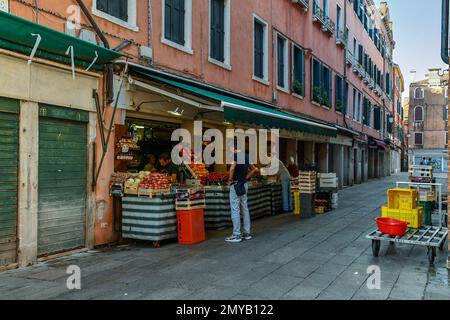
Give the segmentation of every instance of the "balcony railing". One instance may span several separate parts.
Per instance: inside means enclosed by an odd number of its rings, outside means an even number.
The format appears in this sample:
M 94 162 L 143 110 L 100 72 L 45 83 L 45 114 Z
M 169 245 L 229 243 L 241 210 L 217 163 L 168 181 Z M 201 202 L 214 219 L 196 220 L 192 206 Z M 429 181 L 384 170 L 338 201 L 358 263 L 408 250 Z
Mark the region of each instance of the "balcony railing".
M 353 66 L 354 59 L 353 54 L 349 51 L 347 49 L 346 54 L 346 61 L 347 65 L 351 66 L 352 64 Z
M 339 30 L 338 29 L 336 39 L 336 43 L 337 45 L 342 47 L 346 47 L 346 41 L 347 43 L 346 35 L 343 31 Z
M 335 32 L 336 30 L 336 26 L 334 22 L 335 21 L 332 21 L 330 17 L 324 15 L 324 20 L 325 22 L 323 26 L 322 25 L 322 30 L 329 33 L 331 37 Z
M 318 2 L 314 1 L 313 6 L 313 21 L 316 22 L 321 23 L 319 24 L 324 25 L 325 23 L 324 17 L 324 13 L 323 11 L 317 3 Z
M 292 0 L 293 3 L 297 3 L 300 7 L 302 7 L 305 12 L 308 11 L 309 7 L 309 0 Z

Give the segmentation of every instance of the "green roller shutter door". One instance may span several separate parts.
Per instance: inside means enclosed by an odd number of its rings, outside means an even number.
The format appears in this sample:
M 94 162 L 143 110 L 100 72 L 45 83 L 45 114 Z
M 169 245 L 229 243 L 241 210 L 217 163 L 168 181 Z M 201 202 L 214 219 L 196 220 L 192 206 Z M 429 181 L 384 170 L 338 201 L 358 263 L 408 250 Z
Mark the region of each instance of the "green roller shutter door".
M 88 119 L 87 113 L 74 112 L 73 110 L 54 107 L 40 107 L 39 140 L 39 182 L 38 237 L 38 256 L 85 247 L 86 186 L 87 166 L 87 128 L 86 123 L 72 120 Z
M 17 242 L 17 213 L 18 191 L 18 164 L 19 114 L 19 101 L 0 98 L 0 204 L 0 265 L 7 265 L 16 262 Z

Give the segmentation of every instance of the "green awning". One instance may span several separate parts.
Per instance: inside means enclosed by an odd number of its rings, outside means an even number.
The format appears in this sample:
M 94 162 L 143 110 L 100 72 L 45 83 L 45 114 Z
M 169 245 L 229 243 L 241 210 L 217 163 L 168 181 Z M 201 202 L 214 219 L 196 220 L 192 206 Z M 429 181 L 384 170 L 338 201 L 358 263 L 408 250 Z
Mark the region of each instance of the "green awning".
M 205 89 L 184 83 L 177 80 L 172 80 L 147 72 L 145 72 L 132 68 L 135 73 L 151 80 L 168 84 L 177 88 L 182 89 L 194 94 L 202 96 L 221 102 L 224 109 L 224 114 L 225 120 L 235 123 L 242 123 L 251 124 L 267 128 L 283 129 L 333 137 L 337 137 L 337 128 L 312 121 L 275 109 L 270 108 L 261 104 L 254 103 L 243 99 L 236 98 L 207 89 Z
M 30 55 L 36 42 L 36 37 L 31 34 L 39 34 L 42 39 L 35 55 L 37 57 L 56 61 L 67 64 L 71 64 L 71 57 L 66 55 L 68 48 L 73 45 L 75 62 L 79 66 L 86 68 L 93 62 L 97 52 L 98 58 L 93 68 L 96 69 L 101 69 L 102 65 L 112 61 L 122 56 L 122 54 L 95 44 L 69 35 L 5 12 L 0 11 L 0 48 Z

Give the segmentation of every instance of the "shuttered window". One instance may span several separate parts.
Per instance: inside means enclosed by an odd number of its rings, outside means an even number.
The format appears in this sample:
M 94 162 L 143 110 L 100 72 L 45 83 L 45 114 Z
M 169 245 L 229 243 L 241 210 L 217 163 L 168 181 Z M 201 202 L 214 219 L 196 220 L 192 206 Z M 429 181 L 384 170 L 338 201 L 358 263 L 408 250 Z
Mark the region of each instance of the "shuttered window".
M 414 144 L 417 145 L 423 145 L 423 132 L 416 132 L 414 136 Z
M 377 130 L 381 130 L 381 108 L 378 106 L 377 105 L 374 109 L 374 129 Z
M 286 65 L 285 56 L 286 44 L 286 40 L 280 36 L 278 36 L 277 39 L 277 82 L 278 86 L 284 88 L 286 87 L 285 78 L 286 77 L 285 70 Z
M 363 124 L 369 126 L 370 126 L 370 115 L 371 105 L 370 101 L 366 98 L 364 96 L 363 103 Z
M 257 20 L 255 20 L 254 23 L 254 75 L 259 78 L 264 79 L 265 76 L 264 71 L 264 31 L 265 25 Z
M 210 27 L 210 36 L 211 52 L 210 54 L 212 58 L 218 61 L 223 62 L 225 61 L 224 42 L 225 44 L 225 0 L 211 0 L 210 14 L 211 18 Z
M 185 44 L 185 0 L 165 0 L 164 27 L 164 36 L 166 39 L 181 45 L 184 46 Z
M 292 71 L 293 75 L 293 79 L 292 88 L 293 92 L 301 96 L 305 96 L 305 62 L 304 53 L 302 49 L 294 45 L 293 48 L 293 69 Z
M 128 0 L 97 0 L 96 5 L 97 10 L 101 11 L 122 20 L 128 22 Z
M 343 79 L 339 75 L 335 75 L 335 105 L 336 111 L 341 112 L 343 112 L 343 105 L 344 101 L 343 92 Z
M 393 130 L 393 123 L 391 121 L 392 117 L 391 115 L 387 115 L 386 118 L 386 129 L 387 133 L 392 134 Z
M 311 85 L 312 95 L 312 100 L 320 104 L 322 101 L 322 67 L 320 63 L 320 62 L 315 59 L 312 59 L 312 69 L 311 67 L 312 73 L 312 81 Z
M 322 86 L 323 84 L 322 93 L 322 105 L 327 106 L 325 107 L 331 108 L 332 106 L 332 75 L 331 71 L 328 67 L 324 66 L 322 67 L 323 71 L 323 78 Z

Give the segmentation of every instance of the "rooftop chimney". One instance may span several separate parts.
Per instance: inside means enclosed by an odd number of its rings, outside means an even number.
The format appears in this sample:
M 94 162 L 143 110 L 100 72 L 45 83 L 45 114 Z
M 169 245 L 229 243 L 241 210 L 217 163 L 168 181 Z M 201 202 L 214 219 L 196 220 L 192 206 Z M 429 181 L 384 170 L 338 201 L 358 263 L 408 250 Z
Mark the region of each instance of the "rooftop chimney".
M 418 73 L 414 70 L 410 71 L 410 82 L 413 83 L 415 82 L 416 73 Z
M 428 81 L 429 85 L 434 86 L 440 86 L 441 82 L 441 75 L 440 73 L 441 69 L 439 68 L 430 68 L 429 71 L 428 77 Z

